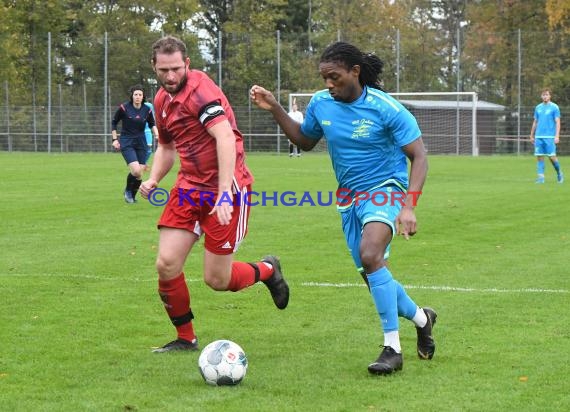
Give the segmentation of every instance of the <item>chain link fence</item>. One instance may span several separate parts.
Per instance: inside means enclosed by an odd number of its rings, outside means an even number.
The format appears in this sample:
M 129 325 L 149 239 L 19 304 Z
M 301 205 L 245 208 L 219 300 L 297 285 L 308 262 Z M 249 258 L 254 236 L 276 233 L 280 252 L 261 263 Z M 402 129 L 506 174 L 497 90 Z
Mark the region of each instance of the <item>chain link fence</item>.
M 570 108 L 570 96 L 561 96 L 555 86 L 565 82 L 551 75 L 553 64 L 565 67 L 568 40 L 561 34 L 530 32 L 498 33 L 472 33 L 466 30 L 456 35 L 462 39 L 462 48 L 451 49 L 450 56 L 435 56 L 436 50 L 426 50 L 427 46 L 416 36 L 395 31 L 376 32 L 366 37 L 351 32 L 316 36 L 309 47 L 300 45 L 289 39 L 281 39 L 280 32 L 252 35 L 220 33 L 217 39 L 207 39 L 217 47 L 210 51 L 198 42 L 188 45 L 193 67 L 207 72 L 223 89 L 234 108 L 239 127 L 245 137 L 245 146 L 247 151 L 287 152 L 287 140 L 269 114 L 252 106 L 248 99 L 248 90 L 255 82 L 273 91 L 283 104 L 287 107 L 289 93 L 312 92 L 324 87 L 317 70 L 319 55 L 325 45 L 337 40 L 351 41 L 364 51 L 375 53 L 385 61 L 384 78 L 385 88 L 390 92 L 436 92 L 475 91 L 481 103 L 502 106 L 490 115 L 483 110 L 478 111 L 477 140 L 479 154 L 532 153 L 528 137 L 532 123 L 534 106 L 540 102 L 540 91 L 544 85 L 553 85 L 553 101 L 559 103 L 562 115 L 562 131 L 558 154 L 570 154 L 569 132 L 564 119 Z M 60 45 L 64 42 L 49 36 L 36 38 L 34 43 L 45 45 L 37 55 L 29 84 L 22 85 L 5 79 L 0 89 L 0 151 L 73 152 L 112 152 L 110 141 L 110 120 L 118 105 L 128 99 L 128 87 L 139 82 L 145 86 L 147 96 L 152 99 L 158 88 L 149 63 L 151 43 L 158 37 L 144 39 L 109 38 L 106 33 L 90 42 L 89 55 L 73 59 L 64 57 L 70 52 Z M 429 135 L 440 140 L 458 141 L 460 127 L 440 128 L 429 126 Z M 455 120 L 455 114 L 435 113 L 427 110 L 415 113 L 421 123 L 435 119 L 452 124 Z M 434 146 L 431 153 L 454 153 L 446 147 Z M 469 154 L 471 150 L 458 150 L 454 154 Z M 131 56 L 125 56 L 124 50 L 133 50 Z M 326 145 L 319 145 L 318 150 L 324 150 Z

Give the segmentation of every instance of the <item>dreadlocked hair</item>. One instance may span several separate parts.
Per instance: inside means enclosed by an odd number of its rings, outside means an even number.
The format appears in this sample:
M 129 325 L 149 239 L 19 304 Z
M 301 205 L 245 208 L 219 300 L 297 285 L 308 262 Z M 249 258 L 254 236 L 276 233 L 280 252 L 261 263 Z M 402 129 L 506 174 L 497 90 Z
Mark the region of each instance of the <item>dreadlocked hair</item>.
M 349 70 L 356 65 L 360 66 L 360 70 L 359 81 L 361 85 L 383 90 L 382 83 L 379 77 L 382 73 L 384 64 L 381 59 L 371 53 L 364 53 L 352 44 L 344 42 L 335 42 L 326 48 L 322 54 L 320 60 L 321 63 L 326 62 L 335 62 L 341 64 Z

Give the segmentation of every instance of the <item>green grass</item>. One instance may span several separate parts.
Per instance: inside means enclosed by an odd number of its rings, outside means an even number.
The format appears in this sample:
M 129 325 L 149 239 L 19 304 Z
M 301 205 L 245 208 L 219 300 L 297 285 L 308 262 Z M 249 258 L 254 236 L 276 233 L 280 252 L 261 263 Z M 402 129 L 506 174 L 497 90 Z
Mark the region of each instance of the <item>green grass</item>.
M 256 285 L 240 293 L 213 292 L 201 280 L 203 246 L 199 244 L 187 260 L 186 273 L 191 292 L 196 330 L 202 344 L 221 338 L 233 339 L 245 349 L 250 364 L 245 381 L 237 387 L 216 388 L 205 385 L 197 370 L 197 353 L 157 355 L 149 351 L 175 337 L 158 296 L 154 266 L 158 234 L 155 225 L 162 209 L 143 202 L 129 206 L 121 199 L 126 169 L 119 155 L 89 154 L 60 155 L 0 153 L 0 258 L 0 409 L 8 411 L 495 411 L 569 411 L 570 285 L 570 227 L 569 184 L 557 185 L 549 165 L 546 185 L 535 185 L 533 157 L 431 157 L 428 180 L 417 211 L 420 232 L 408 242 L 399 237 L 392 243 L 391 270 L 417 303 L 434 307 L 439 315 L 435 331 L 437 350 L 432 362 L 420 361 L 415 354 L 415 328 L 405 320 L 400 321 L 405 369 L 391 377 L 369 377 L 365 366 L 378 356 L 382 335 L 372 302 L 348 256 L 335 207 L 297 207 L 269 206 L 252 208 L 249 233 L 236 258 L 247 262 L 271 252 L 279 255 L 291 287 L 290 306 L 284 311 L 276 310 L 264 286 Z M 327 156 L 306 154 L 301 158 L 252 154 L 247 160 L 256 177 L 255 191 L 334 191 L 336 187 Z M 175 176 L 171 173 L 161 187 L 169 188 Z M 570 158 L 561 158 L 561 163 L 570 173 Z

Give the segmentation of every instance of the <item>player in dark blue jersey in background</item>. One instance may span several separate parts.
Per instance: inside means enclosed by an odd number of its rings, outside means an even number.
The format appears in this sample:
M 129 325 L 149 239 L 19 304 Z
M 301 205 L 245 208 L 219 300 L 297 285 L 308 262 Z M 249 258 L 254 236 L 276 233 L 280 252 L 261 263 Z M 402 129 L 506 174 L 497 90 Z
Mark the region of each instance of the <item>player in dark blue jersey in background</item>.
M 151 108 L 144 104 L 145 99 L 143 87 L 138 84 L 130 88 L 130 101 L 121 104 L 116 111 L 112 120 L 112 144 L 115 150 L 120 150 L 128 166 L 130 171 L 127 177 L 124 193 L 124 198 L 127 203 L 136 203 L 135 197 L 142 181 L 142 177 L 148 156 L 148 148 L 145 133 L 145 127 L 148 125 L 157 139 L 158 135 L 158 131 L 155 125 L 155 121 Z M 120 138 L 117 135 L 117 126 L 120 121 L 122 123 L 121 127 Z
M 413 321 L 417 330 L 417 353 L 421 359 L 431 359 L 436 351 L 432 331 L 437 315 L 433 309 L 419 307 L 407 294 L 402 285 L 394 279 L 387 266 L 390 243 L 395 234 L 401 234 L 407 239 L 416 233 L 416 218 L 414 212 L 418 195 L 422 190 L 427 172 L 427 157 L 417 122 L 408 110 L 381 89 L 379 78 L 384 64 L 377 56 L 363 53 L 353 45 L 343 42 L 337 42 L 328 47 L 321 56 L 319 69 L 327 89 L 315 93 L 307 107 L 304 122 L 300 124 L 291 119 L 269 91 L 256 85 L 251 88 L 250 97 L 261 109 L 269 110 L 290 140 L 304 150 L 311 150 L 321 138 L 325 137 L 342 198 L 337 203 L 347 244 L 357 268 L 367 283 L 381 321 L 384 334 L 383 348 L 377 359 L 368 366 L 369 373 L 383 375 L 402 369 L 403 361 L 399 335 L 398 315 Z M 408 158 L 411 164 L 409 178 L 407 166 Z M 347 193 L 353 202 L 346 202 Z

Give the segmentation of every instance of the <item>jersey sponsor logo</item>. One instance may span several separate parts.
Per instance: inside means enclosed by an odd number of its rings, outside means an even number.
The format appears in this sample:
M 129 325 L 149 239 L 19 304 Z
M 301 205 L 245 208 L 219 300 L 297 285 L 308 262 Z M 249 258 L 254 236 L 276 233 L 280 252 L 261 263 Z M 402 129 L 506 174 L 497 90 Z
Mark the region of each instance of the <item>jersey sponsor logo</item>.
M 361 120 L 356 120 L 351 123 L 355 128 L 352 133 L 352 138 L 355 139 L 367 138 L 370 137 L 370 130 L 374 123 L 373 121 L 365 119 L 359 119 Z
M 329 126 L 333 123 L 329 120 L 322 120 L 321 123 L 324 126 Z

